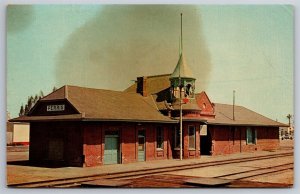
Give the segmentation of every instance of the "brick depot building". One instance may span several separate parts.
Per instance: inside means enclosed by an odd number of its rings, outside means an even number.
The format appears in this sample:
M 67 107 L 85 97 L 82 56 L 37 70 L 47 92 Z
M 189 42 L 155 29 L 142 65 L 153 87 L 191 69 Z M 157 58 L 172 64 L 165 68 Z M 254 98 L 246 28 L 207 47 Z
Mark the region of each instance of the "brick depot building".
M 279 127 L 285 125 L 270 119 L 241 106 L 234 106 L 234 112 L 235 118 L 233 118 L 233 105 L 212 103 L 205 92 L 195 93 L 195 80 L 181 53 L 177 66 L 172 74 L 143 77 L 138 77 L 136 83 L 124 91 L 116 91 L 70 86 L 64 86 L 41 99 L 26 116 L 15 118 L 10 121 L 25 122 L 30 122 L 30 138 L 29 159 L 32 164 L 38 164 L 72 166 L 96 166 L 105 164 L 128 163 L 144 161 L 179 158 L 180 136 L 179 124 L 180 96 L 182 100 L 183 124 L 183 159 L 196 158 L 201 159 L 201 155 L 214 155 L 261 150 L 271 150 L 279 148 Z

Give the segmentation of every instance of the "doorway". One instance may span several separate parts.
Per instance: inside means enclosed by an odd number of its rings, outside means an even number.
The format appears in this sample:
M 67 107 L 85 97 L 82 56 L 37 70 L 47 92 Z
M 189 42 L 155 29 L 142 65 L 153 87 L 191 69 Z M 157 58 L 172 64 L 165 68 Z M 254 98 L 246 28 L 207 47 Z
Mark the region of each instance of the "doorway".
M 139 130 L 138 133 L 138 161 L 145 161 L 145 130 Z
M 120 159 L 119 139 L 119 135 L 118 131 L 106 131 L 105 134 L 105 141 L 104 158 L 104 164 L 118 164 Z
M 211 155 L 212 141 L 210 130 L 207 127 L 207 133 L 205 135 L 201 135 L 201 132 L 200 135 L 200 151 L 201 155 Z
M 64 142 L 62 138 L 52 138 L 49 140 L 48 149 L 48 159 L 52 161 L 63 161 L 64 159 Z

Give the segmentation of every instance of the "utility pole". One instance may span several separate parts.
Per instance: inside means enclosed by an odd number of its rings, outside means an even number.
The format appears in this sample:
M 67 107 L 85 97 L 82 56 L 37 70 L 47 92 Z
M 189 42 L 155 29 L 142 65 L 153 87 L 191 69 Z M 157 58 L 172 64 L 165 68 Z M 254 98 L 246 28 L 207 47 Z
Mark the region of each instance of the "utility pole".
M 235 107 L 235 90 L 233 90 L 233 120 L 235 120 L 235 109 L 234 111 Z

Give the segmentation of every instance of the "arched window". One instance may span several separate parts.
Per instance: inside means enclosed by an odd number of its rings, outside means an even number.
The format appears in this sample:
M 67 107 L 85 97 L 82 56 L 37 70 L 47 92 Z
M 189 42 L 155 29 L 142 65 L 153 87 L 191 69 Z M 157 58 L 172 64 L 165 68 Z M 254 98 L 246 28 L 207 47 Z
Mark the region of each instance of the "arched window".
M 187 84 L 185 88 L 185 97 L 190 97 L 193 93 L 193 89 L 192 84 Z

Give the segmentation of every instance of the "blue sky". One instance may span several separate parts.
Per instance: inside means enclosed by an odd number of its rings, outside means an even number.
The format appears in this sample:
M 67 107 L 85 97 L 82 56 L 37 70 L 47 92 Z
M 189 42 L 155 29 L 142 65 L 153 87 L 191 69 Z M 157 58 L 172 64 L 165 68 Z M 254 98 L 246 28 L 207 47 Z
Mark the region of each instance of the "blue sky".
M 187 61 L 193 71 L 196 78 L 196 91 L 205 90 L 213 102 L 224 103 L 232 103 L 232 91 L 236 89 L 236 103 L 251 109 L 275 120 L 287 123 L 286 114 L 293 114 L 293 52 L 293 7 L 280 5 L 258 6 L 176 6 L 171 8 L 167 6 L 148 8 L 144 6 L 118 6 L 84 5 L 64 6 L 60 5 L 52 6 L 13 6 L 8 8 L 7 23 L 8 27 L 7 36 L 7 109 L 13 117 L 17 116 L 21 103 L 25 104 L 28 96 L 37 94 L 41 90 L 46 94 L 50 92 L 54 86 L 58 87 L 67 84 L 116 90 L 122 90 L 129 86 L 137 76 L 158 74 L 171 73 L 175 67 L 178 59 L 179 14 L 182 10 L 184 17 L 184 45 Z

